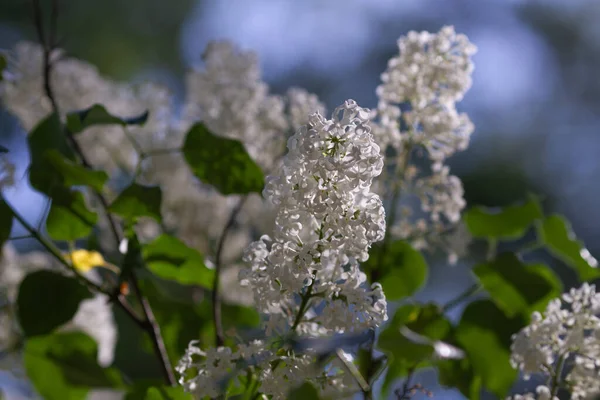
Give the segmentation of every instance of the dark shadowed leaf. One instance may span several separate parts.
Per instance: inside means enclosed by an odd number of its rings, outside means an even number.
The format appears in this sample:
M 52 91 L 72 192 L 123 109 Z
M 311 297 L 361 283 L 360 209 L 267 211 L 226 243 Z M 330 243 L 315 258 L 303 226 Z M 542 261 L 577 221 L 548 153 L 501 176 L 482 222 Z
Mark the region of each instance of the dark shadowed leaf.
M 247 153 L 242 143 L 238 141 L 217 136 L 211 133 L 202 123 L 195 125 L 189 130 L 182 150 L 185 158 L 195 176 L 203 182 L 212 185 L 224 195 L 234 194 L 261 193 L 264 185 L 264 177 L 260 168 Z
M 20 284 L 17 303 L 19 322 L 26 336 L 31 336 L 47 334 L 72 319 L 82 301 L 93 296 L 88 290 L 73 278 L 67 277 L 55 272 L 44 270 L 29 273 Z
M 509 318 L 521 314 L 527 318 L 535 311 L 540 311 L 544 309 L 549 301 L 562 293 L 562 284 L 560 280 L 548 266 L 542 264 L 528 265 L 523 264 L 514 253 L 502 253 L 493 261 L 476 266 L 473 270 L 486 290 L 496 304 Z
M 119 195 L 110 206 L 110 210 L 127 220 L 132 221 L 140 217 L 149 217 L 154 219 L 159 222 L 161 221 L 161 213 L 160 213 L 162 198 L 162 192 L 159 186 L 147 186 L 133 183 L 122 192 Z
M 428 275 L 428 267 L 426 261 L 419 251 L 415 250 L 407 243 L 403 241 L 391 242 L 384 250 L 384 246 L 375 246 L 367 262 L 363 264 L 364 268 L 380 283 L 388 300 L 398 300 L 412 295 L 418 291 L 425 283 Z M 384 251 L 383 259 L 381 259 L 381 252 Z
M 13 215 L 11 210 L 8 205 L 5 201 L 3 197 L 0 197 L 0 249 L 4 243 L 10 236 L 12 228 L 13 222 Z
M 85 334 L 78 332 L 69 332 L 67 333 L 57 333 L 31 338 L 26 341 L 24 353 L 24 363 L 27 375 L 38 392 L 47 400 L 82 399 L 86 398 L 89 388 L 121 388 L 123 384 L 120 374 L 116 369 L 100 367 L 97 362 L 97 346 L 95 341 Z
M 598 268 L 598 262 L 589 252 L 582 242 L 578 240 L 573 232 L 570 224 L 564 217 L 555 214 L 548 217 L 538 225 L 538 234 L 541 240 L 547 247 L 551 253 L 576 271 L 582 281 L 589 281 L 600 277 L 600 271 Z
M 78 133 L 93 125 L 120 125 L 124 126 L 129 125 L 142 125 L 148 120 L 148 110 L 140 115 L 131 117 L 120 117 L 110 114 L 101 104 L 96 104 L 85 110 L 72 112 L 67 115 L 67 127 L 71 133 Z
M 291 390 L 290 391 L 287 398 L 289 400 L 302 400 L 313 399 L 318 400 L 320 397 L 318 392 L 314 385 L 306 381 L 305 383 L 298 387 Z
M 143 246 L 142 251 L 143 257 L 147 267 L 156 275 L 164 279 L 174 280 L 184 285 L 197 285 L 208 289 L 212 288 L 214 277 L 214 270 L 208 269 L 204 263 L 203 256 L 197 251 L 189 247 L 178 239 L 170 235 L 163 234 L 150 243 Z
M 499 210 L 493 210 L 482 207 L 473 207 L 463 214 L 463 219 L 473 237 L 513 240 L 522 237 L 536 220 L 543 218 L 543 212 L 538 200 L 532 195 L 530 195 L 528 201 L 521 205 L 508 206 Z
M 480 400 L 481 384 L 481 377 L 474 374 L 473 368 L 469 359 L 465 357 L 464 359 L 454 360 L 441 360 L 436 363 L 440 384 L 450 388 L 457 388 L 469 400 Z

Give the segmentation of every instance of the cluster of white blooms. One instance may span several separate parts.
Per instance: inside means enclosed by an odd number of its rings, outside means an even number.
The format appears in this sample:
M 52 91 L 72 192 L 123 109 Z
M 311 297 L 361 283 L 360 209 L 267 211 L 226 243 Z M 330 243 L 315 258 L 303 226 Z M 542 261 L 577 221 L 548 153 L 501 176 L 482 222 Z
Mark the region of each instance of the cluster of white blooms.
M 382 83 L 377 89 L 379 100 L 378 108 L 372 115 L 374 137 L 383 150 L 391 146 L 396 152 L 396 163 L 399 167 L 390 178 L 392 182 L 384 182 L 378 187 L 381 194 L 394 190 L 393 186 L 400 184 L 403 194 L 409 193 L 419 198 L 421 216 L 408 207 L 403 207 L 399 221 L 391 221 L 390 233 L 396 238 L 408 240 L 418 248 L 438 249 L 442 243 L 439 239 L 442 234 L 462 232 L 456 225 L 460 219 L 460 214 L 465 205 L 461 180 L 449 173 L 449 168 L 443 165 L 444 160 L 457 151 L 466 149 L 473 127 L 467 115 L 456 110 L 456 102 L 461 100 L 471 85 L 471 76 L 473 69 L 472 57 L 477 48 L 463 35 L 455 33 L 453 27 L 447 25 L 436 34 L 412 31 L 398 41 L 399 55 L 389 61 L 387 70 L 381 75 Z M 415 146 L 422 146 L 433 163 L 431 175 L 425 175 L 424 171 L 410 164 L 411 153 Z M 455 263 L 461 250 L 448 248 L 448 242 L 441 246 L 449 255 L 449 260 Z M 464 236 L 460 243 L 468 242 L 468 236 Z M 397 184 L 398 174 L 402 182 Z
M 453 27 L 447 25 L 436 34 L 411 31 L 397 42 L 401 54 L 389 60 L 387 69 L 382 75 L 382 83 L 377 89 L 379 100 L 378 113 L 381 117 L 379 125 L 384 129 L 375 129 L 374 134 L 382 133 L 378 140 L 384 148 L 388 145 L 399 149 L 408 138 L 414 143 L 423 144 L 427 149 L 432 159 L 440 161 L 456 151 L 466 148 L 473 128 L 467 116 L 456 111 L 455 103 L 463 98 L 464 94 L 470 87 L 473 68 L 471 57 L 476 51 L 476 47 L 463 34 L 456 34 Z M 399 106 L 402 102 L 408 104 L 409 110 L 401 113 Z M 397 122 L 400 115 L 404 119 L 406 129 Z
M 589 398 L 600 393 L 600 317 L 600 294 L 595 292 L 595 286 L 585 283 L 578 289 L 572 289 L 560 299 L 555 299 L 549 303 L 543 315 L 537 312 L 533 314 L 531 323 L 513 336 L 511 362 L 514 367 L 520 369 L 527 379 L 531 374 L 553 375 L 557 365 L 564 365 L 570 368 L 565 379 L 574 400 Z
M 0 350 L 4 351 L 12 348 L 20 339 L 20 333 L 14 307 L 18 293 L 18 287 L 27 274 L 42 269 L 51 269 L 61 272 L 61 270 L 47 253 L 35 252 L 20 254 L 9 244 L 5 244 L 2 249 L 2 257 L 0 261 L 0 291 L 6 303 L 0 312 L 1 327 L 0 332 Z M 95 296 L 81 302 L 75 315 L 72 320 L 60 328 L 61 330 L 82 331 L 94 339 L 98 345 L 98 363 L 103 366 L 112 365 L 117 338 L 117 331 L 111 306 L 106 295 L 96 294 Z M 99 282 L 99 276 L 93 270 L 86 273 L 86 277 L 94 282 Z M 11 364 L 10 368 L 17 367 Z
M 368 287 L 365 274 L 360 271 L 359 262 L 367 261 L 370 244 L 383 238 L 385 231 L 384 211 L 380 199 L 369 190 L 373 179 L 380 174 L 383 166 L 383 158 L 370 133 L 368 110 L 359 107 L 354 101 L 348 100 L 333 113 L 332 119 L 326 119 L 318 113 L 311 114 L 307 122 L 288 141 L 288 153 L 283 160 L 283 166 L 267 178 L 264 195 L 277 208 L 276 227 L 272 238 L 266 235 L 249 246 L 245 258 L 251 267 L 240 272 L 240 280 L 253 291 L 256 308 L 266 316 L 265 330 L 267 335 L 284 335 L 292 330 L 304 335 L 325 335 L 375 328 L 387 319 L 386 300 L 380 285 Z M 178 367 L 182 383 L 189 392 L 216 395 L 220 389 L 217 382 L 231 374 L 240 360 L 255 360 L 260 384 L 259 391 L 277 399 L 285 399 L 290 388 L 307 380 L 315 383 L 322 392 L 339 393 L 343 389 L 355 386 L 351 376 L 346 376 L 336 361 L 321 369 L 315 367 L 314 358 L 309 351 L 300 355 L 290 351 L 284 354 L 271 352 L 263 342 L 254 342 L 250 345 L 241 345 L 236 352 L 224 347 L 202 351 L 193 342 Z
M 550 389 L 546 386 L 541 385 L 536 388 L 536 393 L 532 393 L 518 394 L 506 398 L 506 400 L 559 400 L 558 396 L 552 396 Z
M 314 362 L 314 357 L 306 354 L 299 355 L 290 350 L 284 350 L 271 347 L 261 340 L 255 340 L 247 344 L 239 344 L 235 351 L 228 347 L 211 348 L 205 351 L 201 350 L 195 341 L 191 342 L 185 354 L 175 369 L 182 375 L 180 382 L 186 391 L 202 397 L 206 396 L 216 398 L 223 393 L 223 387 L 237 380 L 241 375 L 245 376 L 247 369 L 245 365 L 257 374 L 256 378 L 260 383 L 257 389 L 274 400 L 283 400 L 287 398 L 289 390 L 309 380 L 325 395 L 331 395 L 335 394 L 337 398 L 348 398 L 339 391 L 343 389 L 350 393 L 358 388 L 351 375 L 342 373 L 343 365 L 339 359 L 335 359 L 328 364 L 326 368 L 318 369 Z M 189 376 L 191 370 L 193 375 Z
M 330 121 L 317 113 L 311 115 L 308 124 L 299 129 L 288 141 L 288 152 L 278 173 L 268 177 L 263 195 L 277 207 L 276 229 L 272 238 L 264 236 L 249 247 L 245 258 L 252 267 L 241 275 L 242 282 L 252 288 L 258 309 L 269 316 L 268 327 L 281 333 L 300 322 L 306 309 L 299 309 L 298 296 L 305 298 L 317 295 L 325 307 L 313 321 L 330 332 L 347 332 L 376 326 L 386 319 L 385 300 L 380 287 L 375 284 L 371 290 L 363 289 L 367 278 L 359 269 L 359 262 L 367 261 L 370 244 L 383 238 L 385 230 L 384 209 L 378 196 L 370 191 L 372 179 L 381 173 L 383 162 L 379 147 L 374 143 L 368 122 L 368 111 L 349 100 L 336 109 Z

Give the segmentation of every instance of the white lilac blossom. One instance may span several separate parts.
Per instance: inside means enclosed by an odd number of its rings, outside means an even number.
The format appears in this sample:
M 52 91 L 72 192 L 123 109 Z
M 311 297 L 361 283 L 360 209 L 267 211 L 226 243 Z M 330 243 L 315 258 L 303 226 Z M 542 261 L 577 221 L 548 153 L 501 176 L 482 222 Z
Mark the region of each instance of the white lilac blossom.
M 406 140 L 425 146 L 431 158 L 439 162 L 459 149 L 463 150 L 467 146 L 473 127 L 467 116 L 456 111 L 455 103 L 463 98 L 464 94 L 470 87 L 473 68 L 471 57 L 476 51 L 476 47 L 463 34 L 456 34 L 453 27 L 445 26 L 436 34 L 412 31 L 398 40 L 400 54 L 389 61 L 387 70 L 381 75 L 382 83 L 377 89 L 379 104 L 375 116 L 379 117 L 374 133 L 379 144 L 385 149 L 389 145 L 399 150 Z M 400 113 L 399 104 L 407 104 L 408 110 Z M 400 115 L 404 119 L 405 127 L 397 122 Z
M 533 314 L 529 325 L 513 336 L 511 363 L 525 374 L 527 380 L 531 374 L 553 375 L 557 365 L 564 365 L 566 373 L 565 381 L 569 387 L 574 400 L 591 398 L 600 393 L 600 317 L 600 294 L 596 293 L 595 286 L 584 283 L 580 288 L 571 290 L 560 298 L 551 301 L 543 314 L 537 312 Z
M 536 393 L 532 393 L 518 394 L 506 398 L 506 400 L 559 400 L 558 396 L 552 396 L 550 389 L 546 386 L 541 385 L 536 388 Z
M 242 141 L 253 158 L 261 167 L 268 169 L 272 167 L 283 151 L 284 135 L 288 128 L 284 110 L 284 100 L 277 96 L 270 95 L 268 85 L 262 81 L 256 55 L 251 52 L 243 52 L 227 41 L 209 42 L 202 58 L 205 64 L 205 69 L 188 73 L 187 82 L 187 96 L 184 114 L 184 119 L 190 121 L 202 120 L 211 131 L 218 135 Z
M 317 112 L 324 116 L 326 110 L 324 104 L 320 101 L 316 95 L 309 92 L 301 88 L 293 87 L 287 90 L 286 97 L 288 107 L 287 114 L 288 112 L 290 125 L 294 132 L 308 123 L 309 116 L 314 113 Z
M 368 122 L 368 110 L 360 108 L 354 101 L 350 100 L 336 109 L 330 121 L 317 113 L 310 116 L 308 124 L 300 129 L 288 141 L 288 152 L 277 174 L 268 176 L 263 195 L 277 207 L 276 228 L 272 239 L 266 235 L 249 247 L 245 259 L 252 267 L 241 275 L 242 282 L 252 288 L 258 309 L 269 316 L 267 326 L 281 333 L 291 326 L 296 329 L 302 320 L 303 310 L 299 309 L 298 296 L 310 296 L 318 293 L 325 308 L 317 319 L 318 324 L 331 332 L 346 332 L 377 326 L 386 319 L 385 298 L 380 287 L 375 284 L 371 290 L 365 289 L 366 278 L 359 268 L 359 262 L 367 261 L 370 244 L 383 238 L 385 230 L 384 211 L 379 197 L 369 190 L 373 179 L 382 172 L 383 160 L 378 147 L 373 140 Z
M 63 272 L 63 270 L 47 253 L 35 252 L 20 254 L 9 244 L 5 244 L 2 249 L 2 257 L 0 261 L 0 291 L 2 299 L 6 303 L 0 312 L 0 318 L 2 325 L 0 332 L 0 350 L 10 349 L 18 341 L 21 334 L 15 316 L 15 305 L 19 285 L 26 275 L 35 271 L 45 269 L 51 269 L 57 272 Z M 65 331 L 82 331 L 94 339 L 98 345 L 98 363 L 103 366 L 112 365 L 117 338 L 117 331 L 111 306 L 106 295 L 98 294 L 81 302 L 77 311 L 72 320 L 58 329 Z M 85 274 L 88 279 L 98 283 L 100 278 L 93 269 Z
M 112 81 L 100 75 L 96 67 L 83 61 L 67 57 L 62 50 L 57 49 L 51 54 L 52 71 L 50 78 L 50 83 L 56 103 L 63 119 L 67 113 L 86 109 L 95 104 L 101 104 L 110 112 L 119 117 L 134 117 L 148 111 L 149 119 L 142 127 L 128 127 L 130 136 L 143 145 L 165 138 L 171 115 L 171 96 L 165 88 L 152 84 L 131 85 Z M 0 85 L 0 98 L 9 111 L 18 117 L 24 129 L 29 132 L 44 118 L 53 111 L 51 103 L 44 90 L 43 71 L 43 50 L 40 45 L 27 42 L 19 42 L 10 54 L 8 76 Z M 106 125 L 101 127 L 92 127 L 76 137 L 85 154 L 93 166 L 102 168 L 111 174 L 121 171 L 133 173 L 138 159 L 136 149 L 120 125 Z M 149 150 L 147 146 L 143 146 L 145 150 Z

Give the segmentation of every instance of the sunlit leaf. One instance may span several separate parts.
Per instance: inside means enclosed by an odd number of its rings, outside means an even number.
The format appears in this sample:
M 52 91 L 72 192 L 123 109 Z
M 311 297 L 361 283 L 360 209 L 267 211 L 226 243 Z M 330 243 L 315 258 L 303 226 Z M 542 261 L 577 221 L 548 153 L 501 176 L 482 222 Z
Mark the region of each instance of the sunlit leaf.
M 89 389 L 96 388 L 121 388 L 123 384 L 120 374 L 115 368 L 103 368 L 97 364 L 97 346 L 95 341 L 85 334 L 78 332 L 67 332 L 34 337 L 26 340 L 24 354 L 24 363 L 28 378 L 42 397 L 47 400 L 86 399 Z
M 473 270 L 481 283 L 498 307 L 510 318 L 520 314 L 527 317 L 534 311 L 540 311 L 544 309 L 549 301 L 562 293 L 562 284 L 560 280 L 548 266 L 542 264 L 528 265 L 523 264 L 513 253 L 503 253 L 492 261 L 478 265 Z
M 101 171 L 91 170 L 73 162 L 55 150 L 47 150 L 44 155 L 49 164 L 53 167 L 56 172 L 62 176 L 63 180 L 62 184 L 68 187 L 74 186 L 85 185 L 90 187 L 99 192 L 101 192 L 108 178 L 107 172 Z
M 84 249 L 77 249 L 67 254 L 65 257 L 69 262 L 71 262 L 74 268 L 83 273 L 87 272 L 96 267 L 103 266 L 107 263 L 99 252 L 95 251 L 91 251 Z
M 509 206 L 498 210 L 494 210 L 482 207 L 474 207 L 470 209 L 463 214 L 463 219 L 470 232 L 474 237 L 483 238 L 504 239 L 508 240 L 517 239 L 523 236 L 535 221 L 543 218 L 543 212 L 538 200 L 532 195 L 530 195 L 528 201 L 521 205 Z
M 511 336 L 522 328 L 526 323 L 526 319 L 520 316 L 510 319 L 490 300 L 479 300 L 468 304 L 455 331 L 455 335 L 459 344 L 465 351 L 471 363 L 474 375 L 479 376 L 483 387 L 490 391 L 500 398 L 504 398 L 516 379 L 518 373 L 509 363 L 510 354 Z
M 573 232 L 570 224 L 564 217 L 555 214 L 546 218 L 542 223 L 538 224 L 538 232 L 540 239 L 547 247 L 551 253 L 576 271 L 582 281 L 589 281 L 600 277 L 600 269 L 598 269 L 598 262 L 590 253 L 581 241 L 578 240 Z
M 63 189 L 52 190 L 51 196 L 52 198 L 52 204 L 46 220 L 46 227 L 48 235 L 55 240 L 71 241 L 86 237 L 91 233 L 98 219 L 98 215 L 88 209 L 82 193 L 78 191 Z
M 130 125 L 142 125 L 147 121 L 149 113 L 147 111 L 138 116 L 128 117 L 120 117 L 110 114 L 101 104 L 96 104 L 85 110 L 72 112 L 67 115 L 67 127 L 71 133 L 78 133 L 93 125 L 119 125 L 123 126 Z
M 147 267 L 156 275 L 164 279 L 174 280 L 184 285 L 198 285 L 211 290 L 214 278 L 214 270 L 208 269 L 204 263 L 204 258 L 198 251 L 185 245 L 182 241 L 170 235 L 163 234 L 150 243 L 142 247 L 142 254 Z
M 161 221 L 161 212 L 162 192 L 159 186 L 147 186 L 135 183 L 133 183 L 122 191 L 109 207 L 111 211 L 128 220 L 134 220 L 139 217 L 149 217 L 154 219 L 159 222 Z
M 203 182 L 212 185 L 224 195 L 234 194 L 261 193 L 264 185 L 264 177 L 260 168 L 247 153 L 242 143 L 236 140 L 216 136 L 207 129 L 202 123 L 193 126 L 187 134 L 182 151 L 187 162 L 195 176 Z

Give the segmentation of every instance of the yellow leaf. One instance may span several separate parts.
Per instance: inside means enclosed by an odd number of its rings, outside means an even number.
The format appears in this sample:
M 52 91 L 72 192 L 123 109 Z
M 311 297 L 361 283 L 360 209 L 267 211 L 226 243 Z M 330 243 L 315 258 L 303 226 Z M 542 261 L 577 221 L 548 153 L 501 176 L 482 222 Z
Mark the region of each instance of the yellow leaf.
M 90 251 L 83 249 L 79 249 L 67 254 L 67 259 L 72 262 L 74 268 L 81 272 L 87 272 L 95 267 L 100 267 L 105 266 L 106 262 L 103 257 L 99 252 L 94 251 Z

